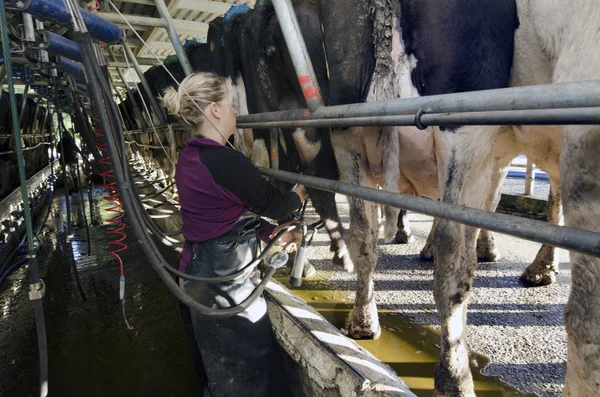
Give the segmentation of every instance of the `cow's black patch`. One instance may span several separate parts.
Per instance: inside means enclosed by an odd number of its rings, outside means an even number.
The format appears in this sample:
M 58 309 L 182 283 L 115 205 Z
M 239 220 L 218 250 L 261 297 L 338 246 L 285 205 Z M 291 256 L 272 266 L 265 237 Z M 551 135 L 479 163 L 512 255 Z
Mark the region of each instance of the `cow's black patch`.
M 513 59 L 514 43 L 514 32 L 519 25 L 515 0 L 446 0 L 442 2 L 435 0 L 399 0 L 401 4 L 401 31 L 407 54 L 414 55 L 418 64 L 412 73 L 412 81 L 421 96 L 503 88 L 508 86 Z

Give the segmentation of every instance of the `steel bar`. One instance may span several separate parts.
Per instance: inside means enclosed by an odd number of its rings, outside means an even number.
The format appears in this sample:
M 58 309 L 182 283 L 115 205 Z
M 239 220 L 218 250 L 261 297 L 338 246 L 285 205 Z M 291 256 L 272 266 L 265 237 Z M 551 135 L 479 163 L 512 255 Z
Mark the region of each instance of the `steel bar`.
M 154 0 L 156 5 L 157 10 L 164 21 L 165 21 L 167 33 L 172 43 L 178 59 L 181 65 L 186 76 L 192 73 L 192 70 L 190 62 L 184 50 L 180 41 L 179 36 L 175 27 L 169 11 L 164 1 L 165 0 Z
M 270 128 L 270 144 L 271 148 L 270 159 L 271 168 L 274 170 L 279 170 L 279 149 L 278 145 L 279 137 L 279 130 L 275 128 Z
M 288 50 L 308 107 L 311 112 L 315 111 L 323 105 L 322 97 L 319 85 L 299 26 L 293 6 L 290 0 L 272 0 L 272 1 Z
M 535 165 L 532 161 L 528 159 L 526 169 L 526 174 L 525 187 L 524 194 L 530 197 L 533 193 L 534 184 L 535 176 Z
M 153 94 L 147 81 L 131 49 L 126 40 L 123 43 L 123 47 L 125 50 L 130 62 L 132 62 L 140 80 L 143 88 L 147 95 L 149 99 L 151 106 L 156 113 L 161 125 L 162 124 L 167 124 L 167 120 L 166 117 Z
M 577 124 L 600 124 L 600 107 L 587 107 L 585 108 L 549 109 L 520 110 L 490 111 L 449 113 L 421 113 L 417 115 L 382 116 L 338 118 L 313 118 L 306 120 L 255 122 L 239 122 L 240 118 L 244 120 L 247 116 L 238 117 L 237 128 L 283 128 L 316 127 L 320 128 L 366 126 L 410 126 L 417 125 L 417 119 L 422 126 L 442 125 L 447 126 L 472 125 L 554 125 Z
M 132 105 L 133 110 L 136 118 L 141 121 L 141 128 L 147 128 L 147 124 L 143 116 L 140 108 L 129 86 L 122 70 L 117 67 L 117 71 L 123 83 L 124 83 L 128 98 Z M 107 48 L 110 57 L 114 60 L 115 56 L 109 45 Z M 109 72 L 109 77 L 113 78 L 112 77 Z
M 312 114 L 307 109 L 273 112 L 248 115 L 238 117 L 239 123 L 282 121 L 360 117 L 367 117 L 401 115 L 413 115 L 422 110 L 427 114 L 438 113 L 479 112 L 514 110 L 549 109 L 566 108 L 600 107 L 600 80 L 565 83 L 487 90 L 412 98 L 325 107 L 321 107 Z
M 174 28 L 181 33 L 190 33 L 202 37 L 206 37 L 209 27 L 208 23 L 191 21 L 185 20 L 176 19 L 172 20 Z M 167 29 L 167 22 L 161 18 L 156 18 L 137 15 L 125 15 L 127 21 L 135 28 L 152 28 L 159 27 Z M 129 27 L 123 20 L 121 16 L 115 13 L 99 12 L 95 14 L 115 24 L 129 29 Z
M 452 204 L 376 189 L 353 185 L 331 180 L 281 171 L 275 171 L 260 167 L 261 174 L 288 182 L 301 184 L 318 189 L 342 194 L 372 202 L 388 205 L 436 217 L 447 219 L 475 227 L 493 231 L 569 250 L 600 257 L 600 234 L 589 231 L 554 225 L 544 222 Z

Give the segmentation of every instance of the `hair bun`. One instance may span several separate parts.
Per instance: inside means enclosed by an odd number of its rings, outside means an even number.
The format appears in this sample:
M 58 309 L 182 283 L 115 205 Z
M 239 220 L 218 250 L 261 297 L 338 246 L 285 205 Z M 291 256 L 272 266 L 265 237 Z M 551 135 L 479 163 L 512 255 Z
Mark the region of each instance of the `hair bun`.
M 170 114 L 178 117 L 182 106 L 182 99 L 179 93 L 175 89 L 175 88 L 171 86 L 166 89 L 162 98 L 161 99 L 163 104 Z

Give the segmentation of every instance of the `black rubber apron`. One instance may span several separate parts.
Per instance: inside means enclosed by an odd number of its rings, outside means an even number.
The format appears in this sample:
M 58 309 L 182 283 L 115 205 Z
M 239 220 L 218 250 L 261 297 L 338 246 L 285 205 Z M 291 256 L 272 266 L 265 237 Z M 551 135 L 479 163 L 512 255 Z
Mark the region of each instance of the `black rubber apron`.
M 262 295 L 245 311 L 232 317 L 218 318 L 203 316 L 193 310 L 189 312 L 191 322 L 186 331 L 190 337 L 193 332 L 200 356 L 195 355 L 196 364 L 199 368 L 201 381 L 205 376 L 208 390 L 213 397 L 247 396 L 270 396 L 277 397 L 290 395 L 279 347 L 273 334 L 272 326 L 266 311 L 266 303 Z M 255 215 L 242 217 L 229 232 L 217 238 L 205 242 L 189 243 L 192 247 L 192 256 L 185 270 L 186 274 L 204 277 L 224 276 L 236 272 L 251 262 L 256 256 L 259 242 L 256 231 L 261 219 Z M 254 275 L 254 269 L 250 269 L 243 276 L 231 282 L 210 284 L 186 280 L 183 284 L 184 291 L 201 304 L 215 308 L 225 308 L 239 304 L 252 293 L 259 281 Z M 187 316 L 184 312 L 184 323 Z

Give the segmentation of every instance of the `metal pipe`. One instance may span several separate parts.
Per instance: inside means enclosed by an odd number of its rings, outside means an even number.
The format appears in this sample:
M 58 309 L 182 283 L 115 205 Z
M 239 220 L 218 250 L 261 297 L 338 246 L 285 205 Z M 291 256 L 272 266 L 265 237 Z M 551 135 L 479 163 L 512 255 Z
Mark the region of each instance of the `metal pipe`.
M 237 117 L 240 123 L 279 121 L 284 120 L 299 120 L 404 115 L 413 115 L 423 110 L 428 114 L 436 113 L 481 112 L 512 110 L 600 107 L 600 80 L 564 83 L 498 89 L 400 99 L 319 108 L 312 114 L 306 109 L 274 112 L 248 115 Z
M 42 299 L 44 295 L 44 284 L 40 279 L 33 230 L 26 174 L 26 165 L 24 160 L 23 149 L 21 145 L 19 120 L 12 70 L 11 53 L 9 44 L 7 15 L 6 17 L 5 1 L 0 1 L 0 28 L 3 45 L 3 54 L 6 67 L 9 72 L 8 77 L 10 108 L 12 119 L 12 124 L 17 155 L 17 166 L 19 173 L 20 185 L 27 236 L 28 253 L 27 257 L 28 269 L 29 299 L 33 301 L 37 333 L 40 368 L 39 374 L 40 384 L 40 397 L 46 397 L 48 393 L 48 365 L 47 344 Z
M 147 124 L 144 118 L 137 102 L 126 80 L 122 69 L 117 67 L 117 71 L 120 77 L 122 82 L 124 83 L 128 98 L 132 105 L 133 111 L 134 109 L 135 117 L 141 122 L 141 128 L 147 128 Z M 115 60 L 116 59 L 115 55 L 109 45 L 107 49 L 111 59 Z M 109 76 L 112 80 L 112 77 L 109 72 Z M 115 85 L 113 81 L 113 85 Z
M 164 19 L 160 18 L 147 17 L 139 15 L 126 15 L 127 20 L 130 24 L 135 25 L 150 27 L 157 27 L 166 28 L 166 22 Z M 114 13 L 103 12 L 99 12 L 95 14 L 104 19 L 113 23 L 120 24 L 124 24 L 123 20 L 118 14 Z
M 154 111 L 155 111 L 160 122 L 160 124 L 167 124 L 167 120 L 166 117 L 153 94 L 147 81 L 136 58 L 133 53 L 129 45 L 125 39 L 123 43 L 123 48 L 125 49 L 127 56 L 134 66 L 143 87 L 149 99 L 151 105 Z
M 178 59 L 186 76 L 192 73 L 192 68 L 189 60 L 182 46 L 178 33 L 174 26 L 172 18 L 168 9 L 164 1 L 162 0 L 154 0 L 157 10 L 162 18 L 166 23 L 165 27 L 166 29 L 175 51 Z
M 278 144 L 278 140 L 279 130 L 275 128 L 270 128 L 270 143 L 271 149 L 270 158 L 271 168 L 274 170 L 279 170 L 279 159 Z
M 69 28 L 73 27 L 69 10 L 66 6 L 72 7 L 67 1 L 67 5 L 61 0 L 11 0 L 7 2 L 7 8 L 16 11 L 26 12 L 39 19 L 46 21 L 52 22 L 61 26 Z M 121 42 L 122 38 L 122 31 L 117 25 L 99 16 L 79 8 L 86 27 L 92 37 L 108 44 L 116 44 Z
M 56 64 L 57 69 L 74 77 L 77 82 L 81 84 L 86 84 L 86 78 L 85 74 L 84 69 L 81 64 L 70 60 L 69 58 L 57 57 L 59 58 Z
M 19 125 L 21 129 L 22 127 L 22 123 L 25 111 L 25 106 L 26 106 L 29 88 L 29 84 L 26 84 L 24 88 L 22 96 L 22 100 L 19 117 Z M 16 135 L 15 137 L 15 145 L 19 145 L 22 143 L 16 141 Z M 25 131 L 25 129 L 22 130 Z
M 535 165 L 532 161 L 528 159 L 526 169 L 525 191 L 524 192 L 525 195 L 530 196 L 533 194 L 534 183 L 535 177 Z
M 595 256 L 600 258 L 600 234 L 589 231 L 554 225 L 544 222 L 498 213 L 422 198 L 376 189 L 353 185 L 331 180 L 282 171 L 276 171 L 260 167 L 260 172 L 265 175 L 292 183 L 297 183 L 318 189 L 341 194 L 373 202 L 387 205 L 458 222 L 475 227 L 510 235 L 532 241 Z
M 436 125 L 452 126 L 469 125 L 510 125 L 514 124 L 527 125 L 600 124 L 600 107 L 583 107 L 585 108 L 517 110 L 448 113 L 419 113 L 415 115 L 383 116 L 336 118 L 313 118 L 305 120 L 287 120 L 260 122 L 240 122 L 241 117 L 245 120 L 245 116 L 238 117 L 237 128 L 286 128 L 309 127 L 321 128 L 367 126 L 420 126 L 424 127 Z M 270 118 L 268 113 L 263 113 L 266 119 Z
M 45 50 L 54 55 L 57 55 L 65 57 L 75 61 L 81 62 L 83 60 L 77 44 L 73 41 L 49 31 L 43 30 L 38 32 L 40 40 L 36 47 Z
M 35 34 L 35 28 L 32 15 L 28 13 L 23 13 L 22 15 L 23 19 L 23 23 L 25 39 L 26 42 L 32 43 L 36 41 Z
M 321 91 L 311 62 L 310 57 L 297 20 L 293 6 L 290 0 L 272 0 L 273 5 L 290 55 L 309 110 L 313 112 L 323 105 Z

